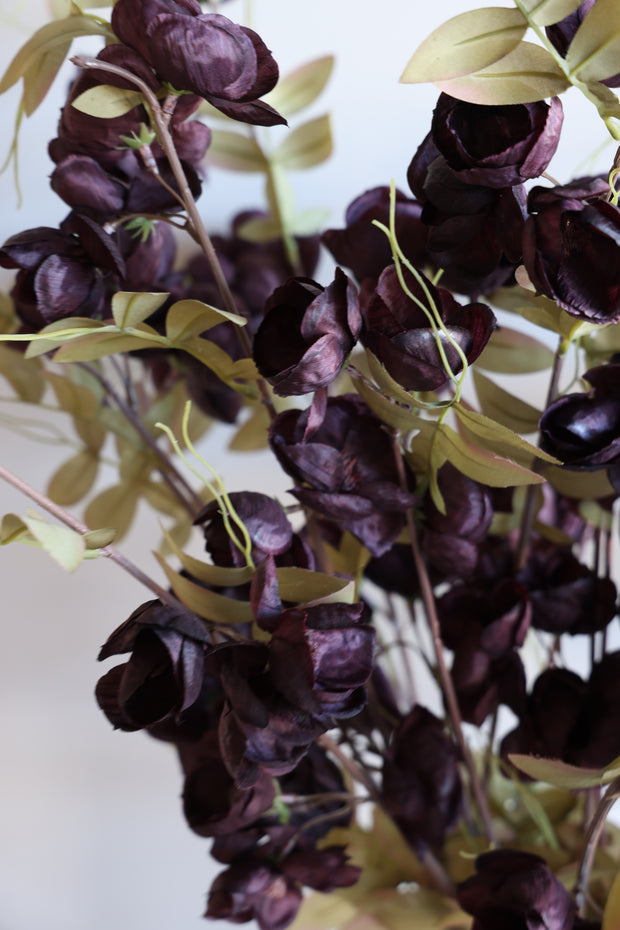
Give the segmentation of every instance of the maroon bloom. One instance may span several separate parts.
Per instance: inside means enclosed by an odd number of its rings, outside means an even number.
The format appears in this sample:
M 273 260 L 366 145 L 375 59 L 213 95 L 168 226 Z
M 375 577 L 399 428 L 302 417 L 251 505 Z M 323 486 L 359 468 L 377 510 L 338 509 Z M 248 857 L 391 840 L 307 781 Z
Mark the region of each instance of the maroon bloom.
M 326 288 L 307 278 L 292 278 L 274 292 L 265 305 L 265 315 L 254 339 L 254 357 L 259 371 L 272 385 L 277 394 L 284 396 L 310 393 L 326 387 L 336 378 L 355 343 L 361 327 L 361 318 L 356 289 L 348 277 L 337 267 L 334 281 Z
M 461 358 L 451 341 L 456 343 L 470 364 L 478 357 L 488 341 L 495 326 L 495 316 L 486 304 L 475 303 L 462 308 L 446 289 L 434 286 L 422 275 L 425 289 L 409 272 L 405 272 L 405 284 L 417 303 L 404 292 L 394 265 L 390 265 L 380 276 L 376 289 L 363 312 L 364 326 L 361 339 L 365 347 L 375 355 L 396 381 L 406 389 L 420 391 L 436 390 L 447 384 L 450 379 L 437 345 L 437 338 L 429 321 L 433 313 L 427 294 L 431 295 L 432 300 L 452 341 L 442 331 L 439 336 L 445 356 L 455 376 L 462 370 Z M 428 314 L 420 307 L 419 302 L 427 308 Z

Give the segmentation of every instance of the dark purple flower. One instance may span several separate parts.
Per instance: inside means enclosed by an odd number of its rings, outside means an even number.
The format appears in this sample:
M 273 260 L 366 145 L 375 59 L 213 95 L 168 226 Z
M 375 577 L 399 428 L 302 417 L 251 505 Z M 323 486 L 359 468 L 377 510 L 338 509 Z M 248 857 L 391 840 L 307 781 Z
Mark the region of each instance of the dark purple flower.
M 615 270 L 620 259 L 620 210 L 604 198 L 608 190 L 607 183 L 600 178 L 578 179 L 569 185 L 552 189 L 536 187 L 531 190 L 528 197 L 529 218 L 525 224 L 523 240 L 523 260 L 528 274 L 536 289 L 554 300 L 571 315 L 592 323 L 617 322 L 620 317 L 620 288 Z
M 375 555 L 381 555 L 388 550 L 404 526 L 404 510 L 415 501 L 410 491 L 401 489 L 390 438 L 379 421 L 356 394 L 328 399 L 324 418 L 318 427 L 312 424 L 312 410 L 292 410 L 281 414 L 273 421 L 270 432 L 270 444 L 283 469 L 298 482 L 292 492 L 300 501 L 350 531 Z
M 439 352 L 435 335 L 426 313 L 404 291 L 395 268 L 392 264 L 381 274 L 375 290 L 363 311 L 364 326 L 361 337 L 364 346 L 374 354 L 398 383 L 408 390 L 426 391 L 439 389 L 449 382 L 450 378 Z M 495 326 L 495 317 L 489 307 L 483 304 L 459 305 L 446 289 L 434 286 L 422 275 L 426 291 L 410 272 L 405 272 L 405 284 L 416 299 L 428 308 L 428 313 L 432 314 L 427 293 L 429 293 L 450 337 L 459 347 L 470 363 L 478 357 L 488 341 Z M 461 357 L 443 332 L 440 336 L 444 352 L 452 371 L 456 376 L 462 369 Z
M 112 28 L 123 42 L 140 53 L 153 68 L 160 80 L 168 83 L 178 90 L 190 91 L 206 99 L 228 116 L 253 124 L 271 125 L 286 122 L 276 111 L 257 99 L 275 87 L 278 77 L 278 67 L 261 38 L 249 28 L 237 25 L 219 14 L 203 14 L 199 5 L 189 2 L 181 4 L 170 0 L 119 0 L 112 11 Z
M 280 503 L 267 495 L 257 492 L 232 492 L 229 496 L 235 511 L 246 526 L 252 545 L 252 557 L 255 562 L 260 561 L 267 555 L 281 555 L 291 546 L 293 539 L 293 531 L 285 512 Z M 243 567 L 246 563 L 245 557 L 233 543 L 227 531 L 217 502 L 208 503 L 194 520 L 194 524 L 203 526 L 207 550 L 216 565 Z
M 460 816 L 462 805 L 462 788 L 458 768 L 459 757 L 456 747 L 445 732 L 443 723 L 426 709 L 418 705 L 411 711 L 394 732 L 392 740 L 384 758 L 382 788 L 383 805 L 421 858 L 429 847 L 440 847 L 447 832 L 455 826 Z
M 178 611 L 154 599 L 142 605 L 112 634 L 101 650 L 98 658 L 102 660 L 114 655 L 132 652 L 127 663 L 115 667 L 99 680 L 96 690 L 97 701 L 109 720 L 119 729 L 134 730 L 150 726 L 171 716 L 178 716 L 197 701 L 203 684 L 205 654 L 211 646 L 204 623 L 191 613 Z
M 546 169 L 558 145 L 563 117 L 562 105 L 559 98 L 553 98 L 549 104 L 542 101 L 517 105 L 492 106 L 470 103 L 441 94 L 433 114 L 431 137 L 437 149 L 460 179 L 467 183 L 496 188 L 504 188 L 520 184 L 525 180 L 539 177 Z
M 371 189 L 358 196 L 348 207 L 345 215 L 346 229 L 327 229 L 320 239 L 338 262 L 351 270 L 360 284 L 367 278 L 376 280 L 384 269 L 393 262 L 390 245 L 387 236 L 372 223 L 376 219 L 388 227 L 389 223 L 390 188 L 384 186 Z M 423 267 L 427 260 L 426 245 L 427 230 L 421 221 L 422 204 L 406 197 L 398 189 L 395 193 L 395 233 L 400 246 L 407 258 L 417 267 Z
M 541 417 L 540 426 L 544 448 L 562 461 L 567 468 L 589 471 L 607 468 L 609 478 L 616 490 L 620 489 L 620 364 L 609 363 L 590 370 L 582 377 L 592 386 L 590 392 L 565 395 L 552 402 Z
M 307 278 L 292 278 L 276 290 L 267 301 L 264 318 L 256 334 L 254 342 L 254 358 L 260 372 L 272 385 L 277 394 L 284 396 L 310 393 L 328 386 L 337 376 L 354 345 L 361 327 L 361 317 L 356 289 L 348 277 L 337 267 L 333 283 L 326 288 Z
M 476 874 L 460 884 L 457 890 L 458 904 L 468 913 L 474 916 L 472 930 L 498 930 L 501 926 L 514 930 L 572 930 L 576 915 L 576 905 L 568 892 L 550 870 L 544 859 L 531 853 L 508 849 L 499 849 L 479 855 L 476 861 Z

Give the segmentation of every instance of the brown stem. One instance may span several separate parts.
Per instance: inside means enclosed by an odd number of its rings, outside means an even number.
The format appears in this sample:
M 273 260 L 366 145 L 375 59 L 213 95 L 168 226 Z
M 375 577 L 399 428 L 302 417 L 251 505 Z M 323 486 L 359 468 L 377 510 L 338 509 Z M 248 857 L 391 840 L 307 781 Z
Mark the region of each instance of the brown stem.
M 0 464 L 0 478 L 24 494 L 61 522 L 79 534 L 84 535 L 91 531 L 88 527 L 72 515 L 57 505 L 47 497 L 33 488 L 20 478 Z M 99 550 L 101 556 L 111 559 L 137 580 L 151 590 L 161 601 L 177 609 L 186 609 L 174 596 L 164 589 L 142 571 L 128 559 L 110 545 Z
M 160 448 L 154 438 L 149 432 L 134 411 L 116 391 L 107 378 L 100 373 L 95 367 L 87 363 L 77 363 L 97 379 L 107 394 L 113 401 L 128 421 L 134 428 L 150 451 L 154 454 L 158 461 L 158 469 L 162 478 L 178 499 L 192 519 L 203 508 L 203 502 L 170 460 Z
M 468 745 L 464 736 L 461 716 L 455 689 L 450 672 L 447 666 L 433 591 L 424 558 L 420 549 L 412 507 L 408 507 L 405 512 L 414 563 L 418 577 L 422 599 L 431 634 L 439 678 L 453 732 L 469 775 L 470 783 L 484 831 L 489 844 L 493 845 L 495 841 L 490 810 Z M 407 483 L 398 435 L 393 435 L 393 450 L 402 489 L 407 491 Z
M 515 571 L 520 571 L 524 566 L 527 560 L 529 542 L 535 519 L 537 491 L 538 485 L 528 485 L 520 527 L 520 532 L 515 554 Z M 558 386 L 564 355 L 563 347 L 564 339 L 560 337 L 553 364 L 545 405 L 545 410 L 555 398 L 558 391 Z M 538 460 L 533 466 L 533 470 L 536 471 L 542 466 Z
M 620 793 L 620 778 L 616 778 L 609 786 L 599 804 L 586 833 L 584 849 L 578 869 L 577 877 L 574 888 L 574 895 L 579 915 L 584 918 L 586 909 L 589 878 L 598 844 L 608 816 Z
M 100 60 L 83 56 L 76 56 L 70 60 L 78 67 L 89 70 L 100 70 L 116 74 L 134 83 L 144 95 L 148 103 L 158 136 L 158 140 L 166 156 L 178 186 L 184 205 L 200 244 L 207 259 L 226 310 L 234 314 L 238 313 L 237 306 L 217 256 L 215 249 L 202 220 L 169 131 L 166 119 L 156 96 L 148 85 L 129 70 Z M 269 390 L 263 379 L 258 379 L 258 385 L 263 401 L 273 420 L 276 415 Z M 236 333 L 247 358 L 253 358 L 251 341 L 244 327 L 236 327 Z

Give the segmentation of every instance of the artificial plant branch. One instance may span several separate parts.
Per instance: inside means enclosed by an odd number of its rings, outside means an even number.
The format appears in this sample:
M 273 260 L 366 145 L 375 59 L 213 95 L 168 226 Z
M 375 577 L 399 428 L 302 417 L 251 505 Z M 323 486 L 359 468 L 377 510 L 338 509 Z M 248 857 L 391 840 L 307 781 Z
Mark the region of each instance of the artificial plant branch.
M 580 917 L 585 915 L 587 900 L 587 888 L 596 850 L 609 813 L 620 795 L 620 778 L 616 778 L 608 787 L 596 810 L 587 830 L 585 838 L 584 850 L 579 865 L 574 890 L 575 899 Z

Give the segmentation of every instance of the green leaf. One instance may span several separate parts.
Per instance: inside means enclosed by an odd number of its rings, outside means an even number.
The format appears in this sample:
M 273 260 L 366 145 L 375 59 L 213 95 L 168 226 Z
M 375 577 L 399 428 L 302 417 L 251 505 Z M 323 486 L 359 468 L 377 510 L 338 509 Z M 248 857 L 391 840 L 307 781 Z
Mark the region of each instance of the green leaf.
M 238 326 L 244 326 L 248 323 L 245 317 L 222 310 L 197 300 L 191 299 L 184 299 L 173 304 L 166 315 L 166 336 L 174 346 L 180 346 L 185 342 L 198 336 L 205 331 L 227 320 Z
M 116 532 L 116 538 L 120 539 L 129 529 L 133 520 L 138 501 L 140 490 L 140 482 L 126 482 L 106 489 L 99 494 L 89 503 L 85 515 L 85 520 L 88 526 L 94 529 L 101 527 L 113 527 Z
M 603 916 L 601 930 L 620 930 L 620 870 L 616 875 L 607 896 Z
M 533 102 L 560 94 L 571 85 L 550 53 L 540 46 L 522 41 L 512 52 L 490 66 L 474 73 L 451 79 L 434 82 L 439 90 L 459 99 L 473 103 L 487 105 L 506 105 Z
M 597 0 L 582 22 L 570 45 L 566 54 L 566 62 L 572 75 L 583 81 L 600 81 L 617 73 L 619 69 L 620 43 L 620 7 L 617 0 Z
M 38 403 L 41 399 L 45 390 L 45 382 L 41 372 L 41 364 L 34 360 L 25 359 L 23 353 L 0 343 L 0 373 L 9 383 L 19 398 L 28 403 Z
M 104 119 L 112 119 L 122 116 L 144 102 L 144 95 L 139 91 L 126 89 L 104 84 L 100 84 L 92 87 L 82 93 L 72 102 L 72 106 L 77 110 L 87 115 Z
M 429 422 L 423 420 L 417 413 L 391 400 L 375 389 L 359 376 L 353 368 L 349 370 L 356 390 L 364 400 L 371 410 L 387 425 L 403 433 L 416 429 L 423 428 Z
M 493 420 L 502 425 L 521 434 L 537 432 L 541 411 L 524 401 L 506 391 L 477 370 L 474 365 L 473 377 L 480 405 L 484 413 Z
M 119 332 L 110 332 L 94 333 L 76 338 L 58 348 L 53 357 L 55 362 L 61 362 L 90 361 L 108 356 L 147 348 L 162 347 L 161 340 L 155 330 L 150 331 L 157 338 L 153 339 L 149 338 L 149 334 L 145 328 L 143 336 L 130 335 Z
M 30 514 L 23 521 L 36 540 L 40 543 L 43 548 L 61 568 L 69 572 L 75 571 L 84 559 L 85 545 L 82 535 L 67 527 L 49 524 L 36 515 Z
M 579 471 L 557 466 L 548 466 L 545 470 L 544 474 L 549 483 L 561 494 L 573 499 L 590 499 L 594 500 L 609 496 L 615 496 L 616 493 L 610 483 L 605 470 L 589 471 Z
M 284 567 L 277 569 L 278 587 L 282 600 L 305 604 L 312 602 L 325 602 L 354 603 L 354 584 L 348 579 L 343 579 L 334 576 L 297 567 Z
M 325 56 L 307 63 L 280 79 L 276 87 L 264 97 L 264 101 L 287 117 L 305 108 L 317 98 L 324 88 L 331 74 L 334 63 L 334 56 Z
M 118 292 L 112 296 L 112 312 L 114 320 L 121 331 L 131 327 L 136 327 L 162 306 L 168 297 L 170 293 L 152 292 Z
M 505 445 L 521 451 L 547 462 L 555 464 L 561 464 L 559 460 L 530 443 L 509 428 L 498 423 L 483 414 L 468 409 L 458 403 L 454 409 L 459 420 L 473 433 L 492 445 L 497 444 Z
M 258 380 L 259 374 L 252 359 L 246 358 L 235 361 L 222 349 L 217 345 L 209 340 L 197 337 L 185 341 L 182 345 L 183 350 L 190 354 L 216 373 L 221 379 L 233 387 L 238 387 L 234 383 L 235 379 Z
M 57 321 L 45 327 L 36 334 L 32 335 L 24 356 L 27 360 L 47 353 L 57 348 L 70 338 L 67 333 L 75 333 L 82 330 L 84 334 L 101 329 L 102 322 L 87 318 L 67 318 Z
M 239 427 L 228 445 L 229 450 L 237 452 L 244 452 L 262 450 L 269 447 L 268 434 L 268 429 L 270 422 L 269 415 L 264 405 L 260 404 L 252 412 L 251 416 Z
M 522 0 L 522 5 L 529 15 L 533 22 L 540 26 L 548 26 L 557 23 L 578 9 L 583 0 Z
M 324 115 L 308 122 L 293 130 L 284 140 L 274 154 L 274 159 L 280 167 L 287 171 L 304 169 L 317 165 L 324 161 L 332 154 L 332 141 L 329 115 Z
M 28 529 L 22 519 L 14 514 L 10 513 L 3 516 L 0 521 L 0 545 L 7 545 L 16 541 L 29 533 Z
M 72 505 L 83 499 L 91 489 L 97 476 L 99 461 L 90 451 L 83 451 L 70 458 L 58 468 L 48 483 L 47 494 L 53 501 L 63 507 Z
M 502 326 L 495 330 L 484 350 L 476 361 L 477 366 L 483 369 L 506 374 L 516 374 L 529 373 L 550 368 L 553 363 L 554 355 L 551 349 L 533 337 L 519 331 Z
M 420 83 L 444 81 L 479 71 L 503 58 L 518 45 L 526 31 L 527 24 L 523 16 L 518 10 L 496 7 L 491 7 L 465 12 L 445 22 L 426 38 L 410 59 L 400 79 L 404 83 Z
M 514 287 L 500 288 L 489 297 L 489 302 L 500 308 L 516 314 L 540 327 L 561 335 L 564 339 L 570 341 L 577 336 L 596 329 L 600 329 L 600 325 L 591 324 L 580 320 L 570 315 L 552 300 L 542 295 L 537 295 L 531 291 L 518 285 Z
M 576 789 L 600 786 L 612 782 L 620 773 L 619 768 L 611 769 L 581 768 L 564 762 L 558 759 L 550 759 L 519 754 L 510 754 L 508 757 L 511 763 L 518 769 L 536 780 L 545 782 L 559 788 Z
M 48 23 L 39 29 L 22 47 L 13 58 L 0 82 L 0 95 L 12 87 L 20 78 L 24 78 L 24 108 L 27 115 L 31 115 L 44 98 L 70 48 L 73 39 L 79 36 L 98 35 L 113 37 L 108 25 L 86 15 L 71 15 L 63 19 Z
M 236 600 L 211 591 L 175 572 L 158 553 L 154 553 L 157 559 L 166 575 L 174 593 L 185 606 L 202 618 L 218 624 L 252 623 L 254 618 L 249 601 Z
M 493 487 L 509 487 L 532 484 L 538 484 L 544 481 L 542 476 L 512 461 L 472 445 L 468 443 L 446 424 L 442 423 L 438 427 L 432 450 L 438 452 L 435 460 L 438 469 L 445 461 L 449 461 L 464 474 L 483 484 Z
M 254 139 L 236 132 L 217 130 L 212 132 L 211 142 L 207 154 L 208 162 L 219 167 L 242 172 L 266 172 L 268 168 L 268 162 L 261 148 Z
M 117 534 L 115 528 L 101 528 L 84 534 L 83 538 L 87 550 L 94 550 L 104 548 L 110 545 L 114 540 Z

